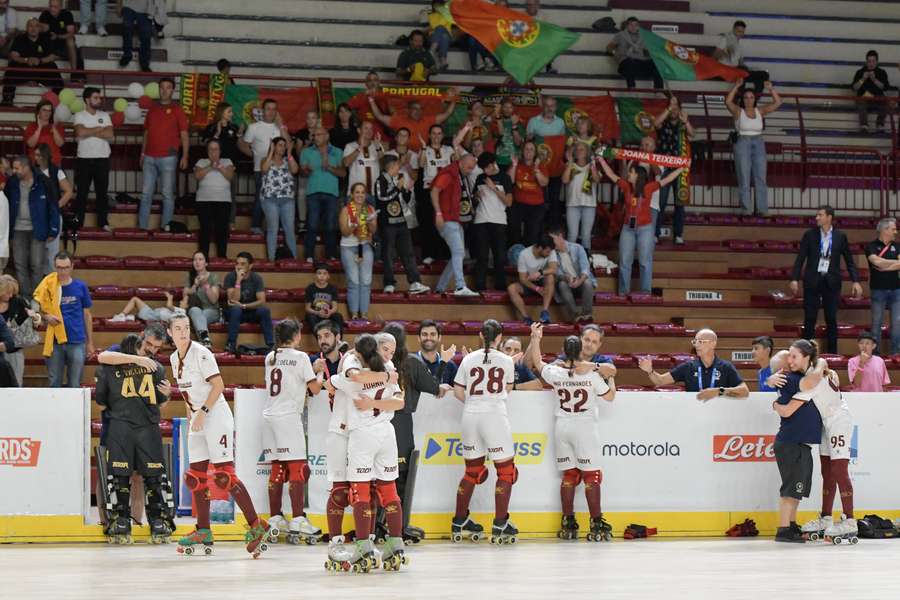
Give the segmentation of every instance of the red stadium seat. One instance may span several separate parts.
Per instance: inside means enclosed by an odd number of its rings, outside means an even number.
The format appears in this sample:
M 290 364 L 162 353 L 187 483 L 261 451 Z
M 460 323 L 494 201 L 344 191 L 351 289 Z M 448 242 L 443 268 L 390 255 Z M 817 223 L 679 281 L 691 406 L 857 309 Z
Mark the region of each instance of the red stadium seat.
M 733 214 L 713 214 L 709 216 L 708 221 L 710 224 L 717 225 L 740 225 L 740 216 Z
M 566 323 L 552 323 L 543 326 L 543 335 L 564 336 L 573 335 L 577 333 L 575 325 Z
M 120 258 L 102 255 L 95 255 L 91 256 L 87 256 L 83 258 L 85 268 L 117 268 L 122 266 L 122 262 Z
M 477 335 L 480 331 L 482 326 L 482 321 L 462 321 L 461 325 L 465 334 L 475 334 Z M 503 334 L 506 334 L 505 330 Z
M 508 305 L 510 302 L 508 294 L 504 291 L 490 290 L 482 292 L 482 299 L 485 304 L 499 304 Z
M 150 232 L 146 230 L 137 228 L 117 228 L 113 232 L 113 239 L 146 241 L 150 239 Z
M 160 286 L 139 286 L 134 288 L 135 295 L 142 299 L 164 299 L 164 290 L 167 289 Z
M 380 304 L 385 303 L 390 303 L 395 304 L 402 303 L 406 303 L 407 297 L 401 292 L 390 293 L 378 292 L 371 292 L 371 302 Z
M 662 296 L 655 296 L 651 294 L 643 293 L 632 293 L 627 296 L 630 303 L 642 305 L 659 305 L 664 304 L 664 300 Z
M 376 322 L 361 320 L 351 320 L 346 322 L 345 327 L 345 331 L 353 334 L 370 333 L 376 333 L 380 331 L 382 327 L 382 325 Z
M 869 308 L 871 305 L 871 298 L 862 297 L 858 298 L 855 298 L 851 296 L 842 296 L 841 301 L 842 306 L 848 308 Z
M 102 319 L 98 328 L 98 330 L 114 331 L 128 331 L 139 332 L 143 330 L 144 326 L 141 321 L 137 320 L 131 321 L 122 321 L 114 322 L 107 319 Z
M 78 233 L 79 239 L 84 240 L 109 240 L 113 239 L 113 233 L 100 228 L 96 228 L 82 227 Z
M 124 266 L 130 269 L 150 269 L 159 267 L 160 263 L 159 259 L 154 257 L 140 256 L 125 256 L 122 261 Z
M 680 336 L 685 335 L 686 331 L 685 326 L 677 325 L 670 323 L 661 323 L 659 324 L 652 324 L 649 326 L 653 334 L 657 335 Z
M 624 335 L 646 336 L 651 334 L 651 329 L 649 325 L 632 323 L 613 323 L 613 329 L 617 334 Z
M 531 335 L 531 327 L 520 321 L 505 321 L 501 323 L 504 336 L 518 336 Z M 479 323 L 479 332 L 481 327 Z
M 98 285 L 90 289 L 93 299 L 130 299 L 134 294 L 134 288 L 130 287 L 121 287 L 114 285 Z
M 594 306 L 603 305 L 623 305 L 628 303 L 628 297 L 605 292 L 598 292 L 594 294 Z
M 156 241 L 175 241 L 179 242 L 196 241 L 196 234 L 191 232 L 187 233 L 179 233 L 160 231 L 154 231 L 151 238 Z
M 292 300 L 292 292 L 288 289 L 276 289 L 268 288 L 265 290 L 267 302 L 286 302 Z
M 432 292 L 409 296 L 408 302 L 416 304 L 442 304 L 446 302 L 442 296 L 442 295 Z
M 295 259 L 283 259 L 275 262 L 274 269 L 277 272 L 299 272 L 303 270 L 311 271 L 312 266 L 310 265 L 307 269 L 307 264 L 305 260 Z
M 736 239 L 732 239 L 725 242 L 725 246 L 731 250 L 742 251 L 754 251 L 759 249 L 757 242 L 748 240 Z

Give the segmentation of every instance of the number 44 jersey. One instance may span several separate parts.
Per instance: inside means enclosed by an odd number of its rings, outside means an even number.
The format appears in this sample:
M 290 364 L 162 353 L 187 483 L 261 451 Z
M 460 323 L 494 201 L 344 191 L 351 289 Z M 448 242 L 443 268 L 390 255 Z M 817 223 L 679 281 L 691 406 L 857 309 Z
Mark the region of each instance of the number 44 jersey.
M 595 417 L 596 398 L 606 395 L 610 390 L 606 382 L 598 372 L 593 371 L 580 375 L 563 366 L 555 365 L 545 365 L 540 376 L 551 386 L 559 399 L 559 407 L 557 411 L 557 417 L 578 417 L 582 416 Z
M 462 361 L 455 377 L 454 384 L 465 389 L 466 398 L 463 412 L 472 413 L 488 413 L 507 414 L 506 403 L 509 388 L 514 383 L 515 373 L 515 365 L 512 358 L 497 350 L 491 348 L 487 354 L 483 349 L 469 353 Z
M 267 401 L 262 415 L 268 417 L 295 415 L 301 413 L 305 402 L 308 383 L 316 379 L 309 357 L 306 353 L 298 350 L 288 348 L 270 352 L 265 358 L 265 384 L 267 392 Z

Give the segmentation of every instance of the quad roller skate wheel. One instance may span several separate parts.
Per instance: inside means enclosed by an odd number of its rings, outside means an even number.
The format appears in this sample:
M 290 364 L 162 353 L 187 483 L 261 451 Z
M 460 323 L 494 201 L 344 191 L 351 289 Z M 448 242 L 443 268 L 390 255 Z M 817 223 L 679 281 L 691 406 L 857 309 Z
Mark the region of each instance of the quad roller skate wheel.
M 482 535 L 479 533 L 473 533 L 470 537 L 470 538 L 473 543 L 477 543 L 478 542 L 482 539 Z
M 819 533 L 817 532 L 810 532 L 808 535 L 808 540 L 811 541 L 819 541 L 821 537 Z
M 498 536 L 494 536 L 492 535 L 490 539 L 491 544 L 501 545 L 505 542 L 504 541 L 503 537 Z
M 317 545 L 319 540 L 318 538 L 313 536 L 308 536 L 310 537 L 305 537 L 304 540 L 306 544 L 311 546 L 313 545 Z
M 288 544 L 293 545 L 297 545 L 300 543 L 300 539 L 299 535 L 291 533 L 290 533 L 286 536 L 286 540 Z
M 267 539 L 268 543 L 273 544 L 273 545 L 278 543 L 279 542 L 279 538 L 277 533 L 274 533 L 270 532 L 267 537 Z
M 210 546 L 206 546 L 204 549 L 204 555 L 207 556 L 211 556 L 213 553 L 213 548 Z
M 459 543 L 463 541 L 463 536 L 459 533 L 452 533 L 451 536 L 451 542 L 455 543 Z
M 849 541 L 851 545 L 855 545 L 858 544 L 859 540 L 860 539 L 856 536 L 851 536 L 853 537 L 849 538 Z
M 181 549 L 180 547 L 180 552 L 181 552 L 187 556 L 190 556 L 194 554 L 194 550 L 192 546 L 188 546 Z

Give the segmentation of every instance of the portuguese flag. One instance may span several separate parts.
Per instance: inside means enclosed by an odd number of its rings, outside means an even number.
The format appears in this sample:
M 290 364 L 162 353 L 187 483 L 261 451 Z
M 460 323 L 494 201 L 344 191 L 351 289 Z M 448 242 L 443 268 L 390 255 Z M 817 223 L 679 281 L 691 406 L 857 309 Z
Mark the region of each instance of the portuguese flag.
M 306 116 L 307 112 L 319 109 L 318 93 L 316 87 L 305 87 L 289 89 L 279 88 L 267 88 L 248 85 L 231 84 L 225 88 L 225 100 L 234 108 L 234 115 L 233 122 L 237 125 L 250 125 L 259 119 L 254 114 L 255 110 L 261 111 L 263 101 L 269 98 L 274 99 L 278 104 L 278 110 L 286 126 L 292 132 L 306 127 Z
M 620 97 L 616 99 L 619 115 L 619 121 L 622 143 L 627 144 L 639 143 L 642 137 L 649 135 L 655 136 L 654 118 L 668 107 L 668 99 L 648 99 Z
M 601 140 L 610 140 L 619 138 L 620 129 L 615 110 L 615 100 L 610 96 L 570 96 L 566 97 L 557 97 L 557 114 L 564 122 L 569 132 L 575 134 L 577 121 L 580 117 L 587 116 L 593 123 L 595 135 Z
M 485 46 L 497 59 L 505 71 L 521 84 L 525 84 L 557 56 L 567 50 L 579 39 L 580 35 L 558 26 L 534 19 L 523 12 L 515 11 L 480 0 L 449 0 L 440 10 L 444 17 Z
M 749 76 L 745 70 L 724 65 L 711 57 L 702 55 L 696 51 L 667 40 L 647 30 L 642 28 L 639 33 L 643 42 L 663 80 L 678 80 L 683 81 L 704 80 L 718 77 L 728 81 L 732 81 Z

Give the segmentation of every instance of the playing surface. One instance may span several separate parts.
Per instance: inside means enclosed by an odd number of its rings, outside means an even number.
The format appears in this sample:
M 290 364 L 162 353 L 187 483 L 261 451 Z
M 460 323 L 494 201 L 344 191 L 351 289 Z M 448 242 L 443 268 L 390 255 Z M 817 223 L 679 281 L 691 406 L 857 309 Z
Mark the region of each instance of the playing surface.
M 278 545 L 254 562 L 238 543 L 220 543 L 213 557 L 177 557 L 174 546 L 40 545 L 10 545 L 0 547 L 1 598 L 121 598 L 206 597 L 218 600 L 256 598 L 358 598 L 413 599 L 456 598 L 466 600 L 506 598 L 588 598 L 597 599 L 652 598 L 679 599 L 798 598 L 887 599 L 900 597 L 900 540 L 863 540 L 855 547 L 777 544 L 766 538 L 752 539 L 717 539 L 614 541 L 608 544 L 525 540 L 514 546 L 494 547 L 487 543 L 452 545 L 448 542 L 423 543 L 409 549 L 410 563 L 401 573 L 377 572 L 366 575 L 331 574 L 324 571 L 325 545 L 315 547 Z

